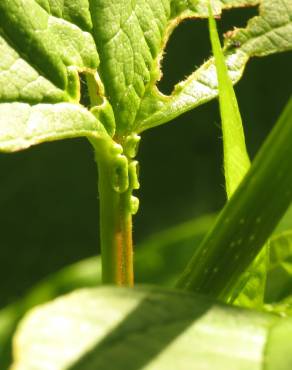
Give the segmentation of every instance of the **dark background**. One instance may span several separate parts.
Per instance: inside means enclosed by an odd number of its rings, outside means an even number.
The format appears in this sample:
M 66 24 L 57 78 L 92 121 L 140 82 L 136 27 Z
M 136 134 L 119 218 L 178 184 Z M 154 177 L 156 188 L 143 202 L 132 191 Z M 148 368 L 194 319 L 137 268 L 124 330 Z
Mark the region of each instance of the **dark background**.
M 36 281 L 61 267 L 97 253 L 98 249 L 98 203 L 96 187 L 97 175 L 91 147 L 84 138 L 44 144 L 16 154 L 0 154 L 0 292 L 0 307 L 18 297 Z M 224 183 L 222 171 L 222 145 L 217 101 L 213 101 L 186 114 L 172 122 L 144 133 L 138 156 L 141 170 L 140 210 L 135 219 L 134 237 L 137 242 L 151 233 L 202 214 L 219 210 L 225 202 Z M 252 158 L 275 122 L 291 93 L 292 80 L 291 76 L 292 60 L 291 52 L 250 61 L 243 78 L 236 87 L 237 94 L 244 122 L 249 152 Z M 171 92 L 173 85 L 185 77 L 210 56 L 210 47 L 206 20 L 185 21 L 176 29 L 169 42 L 163 66 L 164 76 L 160 84 L 161 90 L 166 93 Z M 243 9 L 226 12 L 219 24 L 223 32 L 235 26 L 244 26 L 248 18 L 256 13 L 256 9 Z

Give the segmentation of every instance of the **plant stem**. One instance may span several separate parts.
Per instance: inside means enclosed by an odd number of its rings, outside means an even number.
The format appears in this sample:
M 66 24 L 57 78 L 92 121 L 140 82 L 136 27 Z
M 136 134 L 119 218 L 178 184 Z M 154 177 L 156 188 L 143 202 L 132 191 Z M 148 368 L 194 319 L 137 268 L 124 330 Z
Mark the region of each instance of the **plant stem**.
M 129 199 L 131 199 L 131 189 L 121 193 L 114 190 L 112 184 L 112 163 L 104 160 L 98 160 L 98 174 L 99 178 L 98 185 L 100 208 L 100 232 L 101 246 L 102 268 L 102 277 L 103 283 L 110 284 L 114 284 L 124 286 L 133 286 L 133 258 L 132 235 L 132 219 L 131 208 L 129 205 Z
M 137 161 L 132 160 L 136 154 L 140 137 L 135 134 L 131 134 L 123 139 L 116 137 L 116 141 L 102 142 L 97 142 L 90 140 L 95 150 L 96 156 L 96 162 L 98 166 L 98 186 L 100 210 L 100 233 L 102 268 L 102 281 L 106 284 L 114 284 L 122 286 L 133 286 L 134 282 L 133 261 L 132 220 L 132 215 L 136 213 L 138 209 L 138 199 L 132 196 L 132 191 L 139 188 L 139 183 L 137 175 Z M 103 101 L 104 88 L 98 76 L 87 73 L 86 76 L 91 107 L 98 107 Z M 113 136 L 109 130 L 109 135 Z

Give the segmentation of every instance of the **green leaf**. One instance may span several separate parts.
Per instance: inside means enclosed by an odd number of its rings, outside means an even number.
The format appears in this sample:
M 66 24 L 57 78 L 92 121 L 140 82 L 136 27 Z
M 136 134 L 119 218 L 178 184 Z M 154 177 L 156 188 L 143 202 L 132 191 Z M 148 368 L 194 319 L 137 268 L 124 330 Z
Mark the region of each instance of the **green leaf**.
M 292 362 L 290 358 L 291 350 L 291 343 L 292 325 L 291 321 L 287 322 L 282 321 L 277 325 L 271 329 L 267 342 L 266 347 L 266 361 L 265 370 L 270 370 L 274 369 L 283 370 L 287 369 L 292 366 Z
M 213 223 L 215 215 L 206 215 L 169 228 L 163 231 L 154 234 L 141 243 L 136 246 L 135 257 L 135 278 L 136 282 L 141 283 L 154 284 L 166 286 L 172 286 L 177 279 L 181 270 L 189 260 L 194 250 L 194 246 L 198 246 L 201 241 Z M 8 367 L 11 349 L 11 339 L 17 324 L 26 311 L 37 305 L 51 300 L 58 296 L 69 292 L 75 289 L 85 287 L 94 287 L 101 283 L 101 262 L 100 257 L 92 257 L 67 267 L 49 276 L 34 287 L 18 301 L 0 310 L 0 367 Z
M 29 104 L 70 102 L 78 104 L 80 100 L 80 73 L 86 73 L 91 104 L 98 117 L 104 117 L 104 125 L 111 136 L 121 136 L 134 132 L 139 132 L 167 121 L 184 112 L 218 95 L 213 59 L 207 62 L 186 80 L 176 86 L 172 95 L 168 97 L 158 92 L 156 85 L 161 76 L 161 62 L 165 46 L 175 27 L 185 18 L 200 18 L 208 16 L 208 0 L 175 1 L 165 0 L 153 1 L 139 0 L 134 2 L 127 0 L 63 0 L 2 0 L 0 4 L 0 103 L 16 102 Z M 228 47 L 227 63 L 232 81 L 236 82 L 241 76 L 245 65 L 250 55 L 255 53 L 252 47 L 246 45 L 255 37 L 251 30 L 243 48 L 236 49 Z M 218 1 L 212 1 L 213 13 L 219 15 L 224 8 L 256 5 L 258 1 L 246 0 Z M 281 44 L 279 51 L 291 48 L 290 38 L 285 45 Z M 277 13 L 277 26 L 285 20 L 283 14 Z M 265 50 L 265 54 L 278 51 L 274 48 Z M 269 8 L 255 23 L 270 12 Z M 70 129 L 67 135 L 64 131 L 64 137 L 71 137 Z M 278 7 L 282 13 L 284 7 Z M 270 0 L 263 1 L 269 5 Z
M 171 286 L 176 281 L 182 268 L 189 260 L 193 252 L 195 246 L 198 246 L 200 242 L 211 226 L 215 217 L 210 215 L 189 221 L 180 225 L 172 227 L 161 232 L 154 234 L 142 243 L 136 246 L 135 259 L 136 281 L 139 283 L 155 284 L 167 286 Z M 101 282 L 101 267 L 99 257 L 93 257 L 67 267 L 57 273 L 50 276 L 36 286 L 18 302 L 0 311 L 0 366 L 4 366 L 5 352 L 9 353 L 10 342 L 10 338 L 14 331 L 17 323 L 27 310 L 37 305 L 48 301 L 62 294 L 66 293 L 80 287 L 94 287 Z M 276 306 L 266 306 L 267 310 L 283 314 L 283 309 L 288 306 L 284 302 Z M 272 249 L 277 248 L 277 238 L 272 238 L 270 245 Z M 273 282 L 274 277 L 272 264 L 270 279 Z M 278 283 L 277 290 L 281 291 L 282 285 Z M 285 253 L 282 253 L 284 257 L 282 262 L 285 262 Z M 280 241 L 285 235 L 279 237 Z M 283 279 L 284 286 L 287 281 Z M 272 301 L 269 298 L 267 302 Z M 272 256 L 276 253 L 272 252 Z
M 24 149 L 36 144 L 46 141 L 57 140 L 70 137 L 86 136 L 96 140 L 101 139 L 110 143 L 112 142 L 106 131 L 99 121 L 97 121 L 94 115 L 80 105 L 68 103 L 48 104 L 39 104 L 34 106 L 24 103 L 2 103 L 0 106 L 0 150 L 9 152 Z
M 83 72 L 94 77 L 98 81 L 96 71 L 99 64 L 99 58 L 92 35 L 83 29 L 90 29 L 90 15 L 87 1 L 63 2 L 40 1 L 40 5 L 34 0 L 3 0 L 0 4 L 0 54 L 1 58 L 0 67 L 0 150 L 9 152 L 24 149 L 41 142 L 82 136 L 86 136 L 95 142 L 100 141 L 111 147 L 115 145 L 96 116 L 84 107 L 78 104 L 80 99 L 80 90 L 79 73 Z M 72 23 L 74 19 L 82 28 Z M 105 103 L 100 106 L 101 111 Z M 73 15 L 77 8 L 80 9 Z
M 292 362 L 291 352 L 286 351 L 291 346 L 289 341 L 285 341 L 292 329 L 290 319 L 283 319 L 273 315 L 264 314 L 218 304 L 197 296 L 176 292 L 166 291 L 149 288 L 130 289 L 116 288 L 101 288 L 77 291 L 33 310 L 22 322 L 17 332 L 14 343 L 15 362 L 12 370 L 37 370 L 47 367 L 57 370 L 66 369 L 108 369 L 134 370 L 139 368 L 164 370 L 175 369 L 206 369 L 261 370 L 270 369 L 279 370 L 278 363 L 279 353 L 273 353 L 276 344 L 280 353 L 286 353 L 284 370 L 290 369 Z M 287 329 L 276 335 L 286 325 Z M 266 346 L 267 337 L 269 347 Z
M 137 116 L 137 129 L 140 133 L 145 130 L 168 122 L 185 112 L 209 101 L 218 96 L 218 88 L 214 63 L 212 57 L 193 73 L 185 80 L 175 85 L 173 92 L 170 96 L 163 95 L 155 86 L 145 95 L 141 104 L 141 108 Z M 234 85 L 241 77 L 244 71 L 244 67 L 248 60 L 248 56 L 239 50 L 225 57 L 228 69 L 228 73 Z
M 229 8 L 235 6 L 243 6 L 261 4 L 259 8 L 259 16 L 255 17 L 250 20 L 246 29 L 231 31 L 226 34 L 225 47 L 225 54 L 229 75 L 234 84 L 241 78 L 245 66 L 250 57 L 267 55 L 278 52 L 292 50 L 292 0 L 235 1 L 228 0 L 223 2 L 222 7 Z M 215 71 L 214 61 L 212 57 L 184 81 L 177 84 L 170 96 L 166 96 L 160 93 L 154 86 L 148 90 L 142 101 L 140 110 L 137 116 L 137 128 L 140 132 L 149 128 L 168 122 L 177 116 L 206 102 L 218 95 L 218 88 Z
M 40 282 L 29 291 L 22 298 L 0 310 L 0 369 L 7 369 L 11 361 L 11 341 L 17 325 L 22 316 L 30 309 L 35 306 L 49 301 L 60 295 L 67 293 L 77 288 L 90 287 L 95 287 L 101 283 L 101 262 L 99 257 L 93 257 L 76 263 L 66 267 L 59 271 L 47 277 L 47 278 Z
M 292 49 L 292 0 L 262 0 L 260 4 L 260 16 L 249 20 L 247 27 L 244 29 L 239 29 L 229 33 L 227 41 L 234 43 L 240 44 L 240 50 L 250 56 L 265 56 L 274 53 L 287 51 Z
M 105 86 L 106 93 L 113 107 L 117 123 L 117 133 L 121 136 L 138 129 L 137 115 L 143 107 L 142 103 L 149 92 L 153 89 L 161 74 L 160 63 L 165 45 L 171 33 L 179 21 L 189 17 L 207 17 L 207 1 L 155 0 L 139 0 L 134 2 L 123 0 L 103 0 L 99 1 L 95 0 L 90 3 L 93 25 L 93 33 L 100 56 L 100 74 Z M 214 6 L 216 14 L 221 11 L 221 5 L 219 1 L 215 1 Z
M 217 74 L 218 80 L 219 101 L 220 109 L 220 113 L 222 124 L 224 155 L 224 170 L 226 186 L 227 197 L 230 198 L 244 177 L 250 166 L 250 161 L 247 152 L 241 116 L 238 105 L 235 93 L 233 89 L 232 83 L 228 75 L 228 72 L 220 42 L 215 21 L 211 13 L 209 17 L 209 28 L 210 36 Z
M 96 142 L 101 139 L 109 146 L 115 146 L 102 125 L 99 121 L 104 115 L 103 111 L 110 111 L 106 98 L 102 96 L 102 84 L 97 73 L 97 68 L 99 64 L 99 57 L 93 37 L 89 32 L 92 27 L 88 0 L 64 1 L 50 1 L 40 0 L 39 4 L 34 0 L 2 0 L 0 6 L 0 151 L 14 151 L 24 149 L 41 142 L 81 136 L 85 136 Z M 92 113 L 87 109 L 79 105 L 80 95 L 80 85 L 79 76 L 80 72 L 90 76 L 95 93 L 100 95 L 100 106 Z
M 142 283 L 172 286 L 178 277 L 181 270 L 189 260 L 195 248 L 201 241 L 214 222 L 214 216 L 210 215 L 195 219 L 154 234 L 136 247 L 135 258 L 136 282 Z M 99 257 L 93 257 L 67 267 L 47 278 L 38 284 L 19 301 L 0 311 L 0 366 L 4 366 L 5 352 L 9 352 L 10 338 L 14 331 L 17 323 L 27 310 L 37 305 L 48 301 L 60 295 L 82 287 L 94 287 L 101 282 L 101 266 Z M 267 281 L 266 302 L 280 302 L 275 304 L 265 304 L 265 310 L 281 314 L 290 315 L 290 299 L 280 301 L 291 292 L 291 274 L 287 273 L 286 266 L 290 266 L 292 238 L 291 232 L 272 237 L 269 243 L 271 258 L 271 263 Z
M 57 86 L 58 88 L 67 90 L 71 94 L 76 92 L 71 90 L 74 79 L 74 86 L 78 83 L 78 74 L 76 70 L 85 68 L 96 69 L 99 61 L 95 45 L 92 36 L 88 33 L 82 31 L 76 26 L 64 20 L 51 16 L 33 0 L 2 0 L 0 6 L 0 13 L 1 35 L 9 44 L 14 46 L 21 56 L 33 66 L 40 71 L 42 75 Z
M 87 0 L 52 0 L 36 0 L 37 3 L 48 13 L 56 17 L 65 19 L 66 20 L 77 25 L 82 29 L 88 31 L 92 30 L 92 24 L 90 11 L 89 6 L 89 1 Z
M 0 62 L 0 102 L 8 102 L 19 101 L 31 103 L 46 102 L 70 101 L 69 95 L 63 90 L 54 85 L 53 83 L 44 77 L 33 67 L 21 57 L 19 53 L 14 50 L 4 38 L 0 36 L 0 53 L 1 57 Z
M 223 139 L 224 159 L 224 169 L 227 197 L 230 198 L 239 185 L 248 170 L 250 166 L 250 162 L 245 143 L 244 133 L 241 116 L 236 97 L 231 81 L 228 75 L 228 70 L 226 65 L 217 30 L 216 23 L 212 15 L 212 11 L 210 7 L 209 27 L 210 38 L 214 57 L 218 80 L 219 101 L 222 124 Z M 239 306 L 246 307 L 259 307 L 263 305 L 267 271 L 268 259 L 268 250 L 265 246 L 255 260 L 243 275 L 228 300 Z
M 292 99 L 291 97 L 279 120 L 257 155 L 249 171 L 234 194 L 221 213 L 214 226 L 195 253 L 191 261 L 185 270 L 179 282 L 180 287 L 209 295 L 226 299 L 237 283 L 240 276 L 254 259 L 291 203 L 292 199 L 292 174 L 291 170 L 292 160 L 292 147 L 291 143 L 292 131 Z
M 212 302 L 198 296 L 149 288 L 130 289 L 108 288 L 80 290 L 34 310 L 28 314 L 18 329 L 14 344 L 15 357 L 14 370 L 22 369 L 37 370 L 52 366 L 55 370 L 68 369 L 145 369 L 214 369 L 239 369 L 276 369 L 280 359 L 273 352 L 275 344 L 274 338 L 268 339 L 269 351 L 266 347 L 266 339 L 277 333 L 279 328 L 288 327 L 282 334 L 277 336 L 278 347 L 282 353 L 288 347 L 283 345 L 283 337 L 291 334 L 291 319 L 282 319 L 275 316 L 229 307 Z M 286 366 L 282 369 L 288 369 L 292 362 L 291 351 L 285 356 Z

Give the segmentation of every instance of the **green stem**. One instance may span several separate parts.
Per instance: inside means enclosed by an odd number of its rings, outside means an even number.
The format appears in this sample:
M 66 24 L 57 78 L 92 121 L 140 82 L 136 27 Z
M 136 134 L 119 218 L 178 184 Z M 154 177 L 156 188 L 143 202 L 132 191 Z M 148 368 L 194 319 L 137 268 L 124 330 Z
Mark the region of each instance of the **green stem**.
M 132 220 L 132 215 L 136 213 L 138 209 L 138 199 L 132 196 L 132 191 L 139 188 L 139 184 L 137 176 L 137 162 L 133 160 L 136 154 L 140 137 L 134 133 L 128 136 L 121 138 L 116 137 L 116 143 L 112 140 L 95 142 L 94 140 L 90 140 L 95 150 L 98 169 L 98 186 L 100 210 L 100 233 L 102 268 L 102 281 L 106 284 L 114 284 L 124 286 L 133 286 L 134 282 L 133 263 Z M 97 114 L 97 109 L 100 108 L 99 113 L 103 123 L 109 134 L 112 137 L 115 131 L 112 125 L 113 113 L 110 105 L 104 104 L 104 89 L 102 84 L 97 75 L 87 73 L 86 76 L 91 107 L 95 109 L 95 114 Z M 106 124 L 110 117 L 110 125 Z
M 98 157 L 98 174 L 99 178 L 98 185 L 100 208 L 100 233 L 101 247 L 102 269 L 102 277 L 103 283 L 110 284 L 114 284 L 124 286 L 133 286 L 133 257 L 132 234 L 132 218 L 131 209 L 129 200 L 131 196 L 131 189 L 120 193 L 113 189 L 113 170 L 114 162 L 102 159 Z

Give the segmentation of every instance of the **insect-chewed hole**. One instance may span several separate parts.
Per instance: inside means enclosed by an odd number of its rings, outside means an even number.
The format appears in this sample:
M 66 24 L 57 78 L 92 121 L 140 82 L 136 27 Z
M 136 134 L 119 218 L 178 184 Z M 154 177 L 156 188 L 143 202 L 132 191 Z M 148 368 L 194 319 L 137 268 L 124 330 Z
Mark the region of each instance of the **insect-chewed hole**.
M 231 9 L 223 11 L 223 13 L 220 22 L 219 20 L 220 26 L 220 30 L 224 33 L 228 31 L 233 29 L 234 27 L 241 28 L 246 27 L 248 20 L 253 17 L 258 15 L 258 7 L 253 6 L 255 7 L 247 7 Z
M 158 88 L 165 94 L 170 94 L 172 91 L 175 84 L 184 79 L 205 61 L 210 54 L 210 48 L 208 38 L 208 29 L 206 20 L 197 19 L 195 20 L 187 19 L 180 23 L 176 29 L 174 30 L 167 43 L 165 53 L 162 63 L 163 78 L 158 83 Z
M 80 103 L 84 105 L 84 106 L 88 108 L 92 106 L 97 106 L 102 105 L 104 101 L 103 96 L 101 96 L 102 87 L 101 87 L 93 74 L 89 72 L 81 72 L 80 74 L 79 72 L 80 84 Z
M 82 72 L 80 74 L 79 72 L 80 84 L 80 104 L 88 108 L 90 107 L 90 99 L 87 82 L 86 79 L 86 74 Z
M 206 19 L 188 19 L 181 22 L 171 35 L 166 47 L 165 54 L 162 64 L 162 68 L 163 74 L 162 79 L 158 82 L 158 86 L 161 92 L 167 94 L 171 93 L 175 84 L 184 79 L 204 62 L 208 59 L 211 54 L 211 48 L 209 40 L 208 24 Z M 222 18 L 217 21 L 219 32 L 221 36 L 226 32 L 236 27 L 245 27 L 248 20 L 258 14 L 258 7 L 247 7 L 228 10 L 223 11 Z

